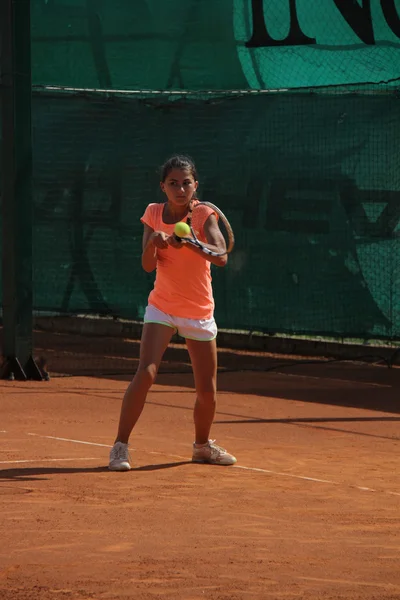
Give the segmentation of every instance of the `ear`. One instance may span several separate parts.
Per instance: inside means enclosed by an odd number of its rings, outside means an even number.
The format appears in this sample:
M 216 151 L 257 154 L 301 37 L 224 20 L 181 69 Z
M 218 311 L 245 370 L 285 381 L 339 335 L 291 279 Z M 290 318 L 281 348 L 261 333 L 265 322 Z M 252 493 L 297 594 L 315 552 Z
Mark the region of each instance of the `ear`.
M 195 191 L 197 191 L 199 184 L 199 182 L 197 181 L 194 182 L 194 187 Z
M 160 182 L 160 186 L 161 190 L 165 193 L 165 186 L 164 182 Z

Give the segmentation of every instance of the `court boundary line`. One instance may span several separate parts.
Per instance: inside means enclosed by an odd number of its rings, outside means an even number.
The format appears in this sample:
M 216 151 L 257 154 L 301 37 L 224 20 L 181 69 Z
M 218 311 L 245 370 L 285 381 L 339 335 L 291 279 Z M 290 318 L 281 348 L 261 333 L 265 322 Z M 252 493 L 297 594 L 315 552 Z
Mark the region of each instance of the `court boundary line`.
M 67 438 L 52 436 L 47 436 L 39 434 L 31 433 L 27 433 L 28 437 L 29 436 L 39 437 L 45 439 L 50 439 L 60 441 L 64 441 L 74 443 L 94 446 L 110 448 L 113 447 L 108 444 L 102 444 L 98 443 L 79 440 L 78 440 Z
M 365 486 L 352 485 L 344 484 L 339 482 L 304 476 L 253 467 L 249 467 L 235 464 L 230 467 L 252 472 L 257 472 L 280 477 L 287 477 L 304 481 L 308 481 L 318 483 L 326 483 L 330 485 L 345 486 L 362 491 L 391 494 L 390 495 L 400 496 L 400 493 L 387 490 L 378 490 L 374 488 L 370 488 Z M 107 444 L 103 444 L 53 436 L 46 436 L 39 434 L 31 433 L 27 433 L 27 435 L 44 439 L 48 439 L 58 441 L 63 441 L 71 443 L 75 443 L 100 447 L 112 448 L 112 445 Z M 164 453 L 153 451 L 143 451 L 149 454 L 158 455 L 188 460 L 187 455 L 186 457 L 179 455 Z
M 293 377 L 311 379 L 318 380 L 331 381 L 341 383 L 346 383 L 353 384 L 357 387 L 360 385 L 376 387 L 383 388 L 392 388 L 393 386 L 389 384 L 375 383 L 376 382 L 359 381 L 352 379 L 347 379 L 331 377 L 326 377 L 322 376 L 296 373 L 290 373 L 281 371 L 277 371 L 273 370 L 274 373 L 288 377 Z
M 78 458 L 59 458 L 49 459 L 27 460 L 20 460 L 4 461 L 0 461 L 0 464 L 28 464 L 32 463 L 37 464 L 49 462 L 54 462 L 77 461 L 87 461 L 98 460 L 98 457 L 94 457 L 82 458 L 76 457 Z

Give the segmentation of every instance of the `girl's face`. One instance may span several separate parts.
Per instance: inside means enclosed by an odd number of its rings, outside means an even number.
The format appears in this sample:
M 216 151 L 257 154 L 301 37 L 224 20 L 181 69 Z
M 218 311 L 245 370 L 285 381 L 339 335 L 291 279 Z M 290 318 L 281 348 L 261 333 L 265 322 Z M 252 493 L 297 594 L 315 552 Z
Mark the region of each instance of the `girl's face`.
M 196 181 L 190 171 L 185 169 L 172 169 L 163 183 L 161 182 L 161 188 L 166 195 L 170 203 L 176 206 L 185 206 L 189 203 L 198 187 L 198 181 Z

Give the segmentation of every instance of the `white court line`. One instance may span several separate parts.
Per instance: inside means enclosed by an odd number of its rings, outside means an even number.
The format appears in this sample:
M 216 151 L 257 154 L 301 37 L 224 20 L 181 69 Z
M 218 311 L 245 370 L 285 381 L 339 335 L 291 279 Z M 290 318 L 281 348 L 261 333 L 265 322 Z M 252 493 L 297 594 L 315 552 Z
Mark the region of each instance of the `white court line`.
M 290 477 L 303 480 L 312 481 L 337 485 L 337 483 L 333 481 L 314 478 L 303 476 L 296 475 L 288 473 L 276 472 L 275 471 L 258 468 L 248 467 L 236 464 L 231 467 L 251 471 L 282 476 Z M 178 458 L 187 460 L 187 458 L 179 455 L 167 455 L 172 456 Z M 150 452 L 150 454 L 154 454 L 163 455 L 159 452 Z
M 86 461 L 97 460 L 98 462 L 99 458 L 97 457 L 95 458 L 61 458 L 49 459 L 27 460 L 22 460 L 4 461 L 0 461 L 0 464 L 19 464 L 24 463 L 22 464 L 31 463 L 38 464 L 46 462 L 50 462 L 73 461 Z
M 356 384 L 358 386 L 363 385 L 367 386 L 380 387 L 390 388 L 393 386 L 389 384 L 384 384 L 372 382 L 358 381 L 351 380 L 339 378 L 330 377 L 316 376 L 301 374 L 289 373 L 287 372 L 275 371 L 275 373 L 285 376 L 289 377 L 293 377 L 309 379 L 329 381 L 344 383 Z
M 320 483 L 325 483 L 333 485 L 343 485 L 338 482 L 298 475 L 290 473 L 279 472 L 258 468 L 242 466 L 243 465 L 234 465 L 231 467 L 254 472 L 259 472 L 276 476 L 284 477 L 288 477 L 304 481 L 308 481 Z M 112 446 L 104 444 L 95 443 L 71 439 L 52 436 L 43 436 L 39 434 L 29 433 L 26 435 L 34 436 L 42 438 L 81 444 L 111 448 Z M 188 461 L 187 455 L 186 457 L 178 455 L 161 453 L 161 452 L 148 451 L 149 454 L 173 457 Z M 377 492 L 379 490 L 363 486 L 354 485 L 349 487 L 357 489 L 361 491 Z M 388 491 L 386 493 L 393 495 L 400 496 L 400 493 Z
M 33 433 L 27 433 L 27 435 L 32 436 L 34 436 L 46 439 L 51 439 L 59 441 L 64 441 L 87 445 L 111 448 L 112 446 L 104 444 L 95 443 L 78 440 L 51 436 L 45 436 Z
M 259 472 L 281 476 L 290 477 L 310 481 L 325 483 L 337 485 L 337 482 L 329 480 L 320 479 L 303 476 L 300 476 L 288 473 L 277 472 L 269 470 L 258 468 L 251 468 L 240 465 L 234 465 L 235 468 Z

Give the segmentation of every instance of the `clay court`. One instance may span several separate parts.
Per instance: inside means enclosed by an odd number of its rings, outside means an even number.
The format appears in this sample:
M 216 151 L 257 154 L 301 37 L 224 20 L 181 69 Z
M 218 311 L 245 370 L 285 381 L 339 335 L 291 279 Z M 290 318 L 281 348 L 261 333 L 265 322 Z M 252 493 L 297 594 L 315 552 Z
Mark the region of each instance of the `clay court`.
M 52 376 L 49 382 L 0 381 L 1 501 L 0 600 L 126 600 L 180 599 L 184 600 L 301 599 L 393 600 L 400 598 L 400 433 L 400 369 L 354 362 L 287 364 L 280 357 L 271 371 L 261 367 L 269 363 L 264 356 L 232 354 L 228 363 L 225 352 L 220 350 L 219 402 L 212 436 L 239 458 L 234 468 L 191 464 L 193 383 L 189 369 L 181 363 L 178 372 L 161 372 L 130 443 L 134 469 L 124 474 L 107 471 L 109 450 L 115 434 L 121 399 L 129 378 L 127 374 Z M 166 371 L 171 358 L 171 348 L 162 367 Z M 65 338 L 58 343 L 72 356 Z M 74 362 L 77 367 L 87 365 L 87 359 Z M 176 349 L 182 359 L 185 349 Z

